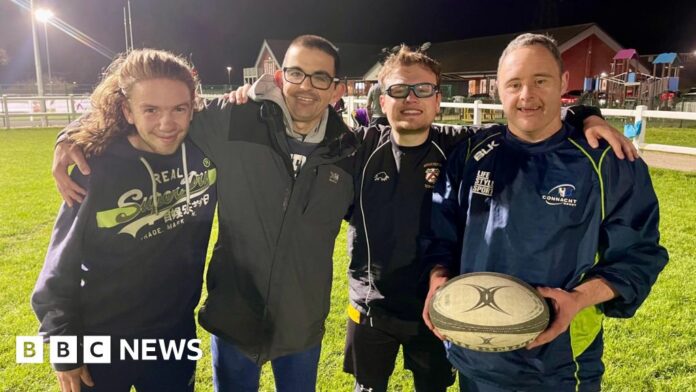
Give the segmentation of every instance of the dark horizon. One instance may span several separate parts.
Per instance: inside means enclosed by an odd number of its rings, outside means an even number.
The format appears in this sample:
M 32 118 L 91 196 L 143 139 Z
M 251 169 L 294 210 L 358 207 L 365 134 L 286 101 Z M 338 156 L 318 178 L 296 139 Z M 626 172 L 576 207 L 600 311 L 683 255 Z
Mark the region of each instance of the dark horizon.
M 264 39 L 291 39 L 297 35 L 309 33 L 321 35 L 337 43 L 376 43 L 389 47 L 402 42 L 413 45 L 428 41 L 439 42 L 594 22 L 625 48 L 634 48 L 641 54 L 655 54 L 663 52 L 693 53 L 696 49 L 696 3 L 683 1 L 661 4 L 652 11 L 633 2 L 603 2 L 599 0 L 533 0 L 525 2 L 502 0 L 496 2 L 436 0 L 426 2 L 413 0 L 391 1 L 352 1 L 347 5 L 338 5 L 334 2 L 308 0 L 298 4 L 260 0 L 206 0 L 195 2 L 180 0 L 131 0 L 135 47 L 150 47 L 166 49 L 192 58 L 204 84 L 227 84 L 227 66 L 233 66 L 232 83 L 240 83 L 243 68 L 252 66 Z M 57 16 L 116 52 L 125 51 L 122 8 L 127 1 L 85 0 L 36 0 L 36 7 L 52 8 Z M 0 4 L 0 49 L 6 49 L 9 60 L 6 65 L 0 65 L 0 84 L 35 80 L 35 74 L 29 13 L 10 1 L 5 1 Z M 49 26 L 48 32 L 52 75 L 69 82 L 96 83 L 101 70 L 111 61 L 56 29 Z M 45 74 L 46 73 L 43 23 L 36 24 Z

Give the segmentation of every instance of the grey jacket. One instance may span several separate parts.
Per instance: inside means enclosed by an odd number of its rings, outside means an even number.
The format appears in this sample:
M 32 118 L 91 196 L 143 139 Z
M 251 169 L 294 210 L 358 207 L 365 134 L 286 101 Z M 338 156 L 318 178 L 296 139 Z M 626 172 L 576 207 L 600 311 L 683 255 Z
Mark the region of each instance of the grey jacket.
M 242 106 L 227 107 L 218 101 L 208 103 L 207 109 L 194 117 L 190 132 L 191 139 L 214 161 L 218 169 L 219 234 L 207 275 L 208 297 L 199 314 L 199 322 L 207 330 L 232 343 L 258 364 L 320 344 L 324 331 L 324 323 L 329 311 L 332 276 L 332 259 L 335 237 L 353 199 L 353 156 L 359 141 L 331 109 L 325 117 L 324 139 L 310 156 L 296 178 L 291 167 L 282 108 L 272 101 L 252 102 Z

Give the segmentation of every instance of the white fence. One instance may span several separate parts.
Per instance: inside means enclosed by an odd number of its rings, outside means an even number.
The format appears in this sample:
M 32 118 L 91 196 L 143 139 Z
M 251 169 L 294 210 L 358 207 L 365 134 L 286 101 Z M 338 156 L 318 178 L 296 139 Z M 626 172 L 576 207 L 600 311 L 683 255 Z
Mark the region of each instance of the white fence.
M 64 96 L 12 96 L 2 95 L 0 105 L 0 118 L 2 118 L 4 127 L 9 129 L 13 123 L 15 127 L 25 126 L 50 125 L 50 120 L 55 120 L 60 125 L 64 125 L 77 118 L 82 113 L 90 110 L 90 103 L 89 96 L 76 96 L 72 95 Z M 680 112 L 647 110 L 647 106 L 639 106 L 634 110 L 612 109 L 600 109 L 605 117 L 626 117 L 634 119 L 634 123 L 641 121 L 642 125 L 642 130 L 635 141 L 638 147 L 644 150 L 696 155 L 696 148 L 645 143 L 645 135 L 649 130 L 647 119 L 670 119 L 696 121 L 696 112 Z M 491 118 L 502 117 L 502 104 L 485 104 L 479 101 L 472 103 L 457 103 L 443 102 L 440 107 L 447 108 L 461 109 L 460 113 L 467 113 L 459 118 L 465 120 L 469 119 L 475 125 L 481 125 L 485 117 Z M 346 97 L 346 111 L 344 115 L 345 121 L 352 125 L 353 120 L 350 114 L 356 108 L 366 106 L 366 100 L 353 97 Z M 501 112 L 500 116 L 493 116 L 492 112 Z M 206 95 L 205 99 L 215 97 Z
M 647 110 L 647 106 L 637 106 L 635 110 L 609 109 L 602 109 L 603 116 L 608 117 L 612 116 L 629 117 L 634 117 L 634 124 L 641 120 L 642 125 L 642 129 L 635 142 L 638 147 L 643 150 L 696 155 L 696 148 L 657 144 L 645 144 L 645 136 L 649 129 L 647 119 L 651 118 L 656 119 L 664 119 L 687 120 L 696 121 L 696 113 L 692 112 L 679 112 L 665 111 Z
M 645 150 L 694 155 L 696 156 L 696 148 L 677 146 L 645 143 L 645 135 L 649 130 L 647 119 L 668 119 L 696 121 L 696 113 L 692 112 L 680 112 L 647 110 L 647 106 L 639 106 L 634 110 L 612 109 L 601 109 L 602 114 L 605 118 L 612 117 L 626 117 L 634 119 L 633 123 L 642 122 L 641 131 L 638 136 L 634 141 L 638 148 Z M 443 102 L 440 106 L 444 108 L 455 108 L 473 111 L 472 122 L 473 125 L 481 125 L 486 112 L 495 111 L 503 112 L 502 104 L 483 104 L 480 100 L 473 103 L 455 103 Z M 346 101 L 347 113 L 352 113 L 355 108 L 366 106 L 366 99 L 354 99 L 354 97 L 349 97 Z M 491 117 L 502 117 L 502 113 L 498 116 L 488 116 Z
M 38 126 L 36 125 L 44 126 L 53 125 L 50 120 L 55 120 L 57 125 L 64 125 L 80 116 L 80 114 L 87 111 L 91 108 L 89 96 L 77 96 L 73 95 L 61 96 L 12 96 L 4 95 L 0 97 L 0 118 L 2 118 L 4 128 L 8 129 L 13 126 L 17 127 Z

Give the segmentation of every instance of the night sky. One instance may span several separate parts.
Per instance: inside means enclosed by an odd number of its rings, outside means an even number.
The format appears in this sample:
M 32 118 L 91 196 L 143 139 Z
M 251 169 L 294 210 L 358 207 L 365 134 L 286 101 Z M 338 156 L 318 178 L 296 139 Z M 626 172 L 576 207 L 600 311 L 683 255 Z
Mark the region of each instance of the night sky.
M 300 34 L 311 33 L 324 36 L 335 42 L 374 43 L 392 46 L 398 43 L 419 44 L 426 41 L 436 42 L 566 25 L 594 22 L 625 47 L 637 49 L 640 54 L 651 54 L 663 52 L 693 52 L 696 48 L 696 1 L 653 1 L 654 7 L 645 7 L 645 2 L 585 0 L 550 1 L 546 0 L 456 1 L 433 0 L 419 1 L 348 0 L 344 1 L 319 0 L 292 1 L 242 0 L 131 0 L 135 47 L 164 48 L 192 58 L 205 84 L 227 83 L 227 64 L 234 67 L 232 83 L 240 83 L 242 67 L 253 66 L 263 39 L 290 39 Z M 36 0 L 36 5 L 52 8 L 58 17 L 92 37 L 115 52 L 124 51 L 123 12 L 124 0 Z M 34 72 L 30 23 L 28 13 L 9 0 L 0 0 L 0 49 L 6 49 L 9 61 L 0 67 L 0 83 L 34 80 Z M 111 61 L 49 25 L 49 42 L 53 75 L 68 81 L 95 83 L 101 70 Z M 43 46 L 43 24 L 36 25 Z

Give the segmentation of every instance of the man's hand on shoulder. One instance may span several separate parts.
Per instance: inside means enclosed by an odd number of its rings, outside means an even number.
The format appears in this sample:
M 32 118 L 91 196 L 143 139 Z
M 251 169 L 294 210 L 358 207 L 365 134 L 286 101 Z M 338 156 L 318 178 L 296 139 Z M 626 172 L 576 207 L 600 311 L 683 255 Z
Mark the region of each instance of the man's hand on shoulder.
M 602 118 L 596 115 L 592 115 L 584 119 L 583 123 L 585 136 L 591 147 L 596 148 L 599 146 L 599 139 L 604 139 L 610 144 L 614 152 L 619 159 L 623 159 L 627 157 L 631 162 L 640 157 L 639 153 L 633 142 Z
M 72 207 L 74 202 L 81 203 L 86 195 L 86 190 L 78 185 L 76 182 L 71 179 L 68 173 L 68 167 L 74 163 L 83 175 L 90 175 L 90 168 L 84 156 L 82 149 L 73 143 L 66 140 L 56 144 L 52 165 L 52 174 L 56 183 L 57 189 L 68 206 Z
M 247 103 L 249 99 L 248 95 L 248 91 L 251 89 L 252 85 L 247 83 L 242 86 L 238 87 L 235 91 L 232 91 L 225 95 L 228 103 L 232 105 L 242 105 Z

